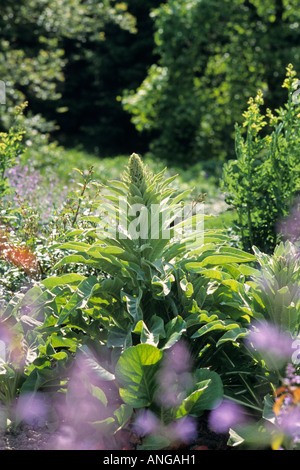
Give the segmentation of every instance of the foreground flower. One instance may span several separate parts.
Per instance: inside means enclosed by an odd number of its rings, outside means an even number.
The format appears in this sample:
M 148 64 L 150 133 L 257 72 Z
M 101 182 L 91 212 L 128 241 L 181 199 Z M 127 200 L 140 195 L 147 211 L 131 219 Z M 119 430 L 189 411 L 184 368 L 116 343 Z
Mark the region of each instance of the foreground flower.
M 290 212 L 289 216 L 282 220 L 278 225 L 278 231 L 283 235 L 285 239 L 289 240 L 293 243 L 299 242 L 300 238 L 300 198 L 298 197 L 295 203 Z
M 266 322 L 257 323 L 251 331 L 247 338 L 247 342 L 248 346 L 261 354 L 267 365 L 273 369 L 280 369 L 284 364 L 290 360 L 293 352 L 292 344 L 293 342 L 292 337 L 287 333 L 283 331 L 276 325 Z
M 242 407 L 236 403 L 232 401 L 228 400 L 224 400 L 218 407 L 211 411 L 209 418 L 209 426 L 211 430 L 217 433 L 223 434 L 228 432 L 230 428 L 243 423 L 245 419 L 244 416 L 244 411 Z
M 187 444 L 192 442 L 197 436 L 197 424 L 196 420 L 189 416 L 179 419 L 168 425 L 165 429 L 165 433 L 167 437 L 169 437 L 172 442 L 182 442 Z
M 48 412 L 48 405 L 46 401 L 44 396 L 40 393 L 27 393 L 18 397 L 18 402 L 16 412 L 18 419 L 28 424 L 33 425 L 44 425 L 46 421 Z
M 182 400 L 182 396 L 186 394 L 186 391 L 193 385 L 193 378 L 190 370 L 191 368 L 191 356 L 187 347 L 181 340 L 171 347 L 166 353 L 162 367 L 158 375 L 158 387 L 156 401 L 162 406 L 168 408 L 176 407 Z
M 286 371 L 286 376 L 282 381 L 282 386 L 278 387 L 275 393 L 275 400 L 273 408 L 276 418 L 275 422 L 280 431 L 281 440 L 285 436 L 288 438 L 289 446 L 300 445 L 300 378 L 296 369 L 292 364 L 288 364 Z
M 197 423 L 195 419 L 189 416 L 184 417 L 173 421 L 167 424 L 162 423 L 150 410 L 143 410 L 138 415 L 133 425 L 133 429 L 136 434 L 142 437 L 149 435 L 160 435 L 165 437 L 172 443 L 183 443 L 187 444 L 192 442 L 197 436 Z
M 159 429 L 160 425 L 160 421 L 159 420 L 151 411 L 147 410 L 142 410 L 138 415 L 134 423 L 133 429 L 138 435 L 143 436 L 151 434 L 155 434 Z

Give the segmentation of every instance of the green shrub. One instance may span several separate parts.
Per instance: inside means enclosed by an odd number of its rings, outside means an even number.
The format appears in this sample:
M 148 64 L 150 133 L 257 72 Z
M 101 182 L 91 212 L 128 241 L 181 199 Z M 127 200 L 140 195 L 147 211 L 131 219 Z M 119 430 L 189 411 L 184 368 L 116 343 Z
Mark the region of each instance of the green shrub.
M 293 98 L 297 83 L 292 65 L 288 65 L 287 70 L 287 77 L 283 85 L 288 91 L 288 100 L 285 106 L 279 109 L 275 116 L 268 108 L 264 114 L 262 110 L 264 102 L 261 90 L 254 99 L 250 99 L 247 111 L 243 114 L 246 133 L 244 138 L 241 126 L 236 126 L 236 159 L 225 164 L 222 185 L 226 195 L 226 201 L 236 210 L 238 230 L 244 249 L 249 250 L 254 245 L 263 251 L 269 253 L 273 251 L 280 238 L 278 231 L 278 223 L 289 214 L 293 203 L 300 189 L 300 144 L 299 105 Z
M 2 198 L 7 191 L 9 187 L 6 173 L 8 169 L 15 165 L 17 157 L 24 151 L 23 142 L 24 130 L 20 126 L 18 121 L 23 112 L 24 108 L 26 107 L 26 103 L 20 107 L 16 107 L 14 113 L 14 123 L 10 128 L 8 132 L 1 132 L 0 135 L 0 198 Z

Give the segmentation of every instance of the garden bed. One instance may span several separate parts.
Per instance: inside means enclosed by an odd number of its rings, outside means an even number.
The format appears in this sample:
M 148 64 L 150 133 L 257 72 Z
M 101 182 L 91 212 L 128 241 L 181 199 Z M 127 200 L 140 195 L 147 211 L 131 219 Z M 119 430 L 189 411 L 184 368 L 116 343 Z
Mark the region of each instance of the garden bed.
M 0 450 L 11 450 L 15 451 L 22 450 L 75 450 L 70 447 L 59 448 L 58 443 L 61 437 L 59 432 L 49 429 L 46 425 L 42 427 L 35 426 L 31 426 L 23 424 L 13 431 L 9 429 L 0 436 Z M 232 450 L 236 448 L 228 445 L 228 435 L 215 433 L 209 429 L 207 422 L 207 416 L 205 413 L 198 421 L 198 435 L 196 439 L 187 446 L 183 444 L 176 446 L 169 447 L 168 450 L 174 450 L 178 449 L 185 450 Z M 123 444 L 123 449 L 115 449 L 118 450 L 136 450 L 138 445 L 142 443 L 142 439 L 135 434 L 128 431 L 124 431 L 120 440 Z M 80 450 L 115 450 L 113 449 L 103 449 L 100 444 L 98 449 L 97 444 L 91 448 L 84 448 Z

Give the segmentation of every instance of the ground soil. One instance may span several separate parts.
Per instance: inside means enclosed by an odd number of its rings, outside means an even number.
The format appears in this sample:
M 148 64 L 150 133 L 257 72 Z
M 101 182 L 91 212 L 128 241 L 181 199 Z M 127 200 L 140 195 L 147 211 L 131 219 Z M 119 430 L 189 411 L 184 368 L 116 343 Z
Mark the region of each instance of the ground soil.
M 55 431 L 48 429 L 47 426 L 41 427 L 34 427 L 26 425 L 21 425 L 15 430 L 8 430 L 4 433 L 0 434 L 0 450 L 60 450 L 51 448 L 51 443 L 55 442 Z M 208 428 L 205 414 L 198 422 L 198 437 L 193 443 L 188 446 L 182 445 L 176 448 L 188 450 L 232 450 L 232 448 L 227 445 L 228 437 L 229 436 L 216 434 Z M 140 438 L 134 434 L 125 431 L 123 437 L 123 449 L 128 450 L 135 450 L 141 442 Z

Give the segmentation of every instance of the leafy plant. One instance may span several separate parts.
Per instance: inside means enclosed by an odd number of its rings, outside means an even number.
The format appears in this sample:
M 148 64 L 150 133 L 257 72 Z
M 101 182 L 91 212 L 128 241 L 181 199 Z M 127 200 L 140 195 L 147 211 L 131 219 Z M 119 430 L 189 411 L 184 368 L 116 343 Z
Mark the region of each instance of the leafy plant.
M 76 207 L 81 209 L 79 215 L 75 209 L 76 225 L 61 235 L 62 245 L 58 238 L 52 248 L 66 254 L 53 267 L 53 275 L 41 280 L 24 295 L 16 295 L 3 307 L 5 316 L 21 318 L 24 307 L 30 314 L 33 329 L 38 338 L 38 355 L 24 371 L 24 381 L 20 390 L 21 395 L 31 390 L 59 390 L 71 364 L 78 359 L 83 351 L 90 351 L 93 358 L 88 360 L 96 374 L 105 378 L 106 385 L 87 379 L 88 392 L 99 405 L 98 418 L 88 420 L 103 436 L 106 432 L 115 439 L 119 429 L 135 417 L 138 410 L 145 409 L 154 414 L 161 424 L 160 432 L 161 442 L 167 445 L 166 429 L 173 424 L 179 427 L 213 406 L 222 395 L 236 398 L 256 411 L 261 409 L 261 394 L 257 386 L 265 376 L 255 361 L 249 362 L 249 355 L 240 347 L 253 318 L 246 279 L 257 271 L 249 264 L 256 261 L 256 256 L 231 246 L 226 235 L 220 231 L 203 228 L 204 216 L 192 202 L 184 212 L 185 197 L 189 192 L 178 193 L 169 185 L 175 180 L 175 176 L 165 179 L 163 171 L 154 176 L 137 155 L 133 153 L 121 180 L 110 181 L 102 190 L 99 212 L 84 212 L 80 193 Z M 175 388 L 162 387 L 161 376 L 165 359 L 181 341 L 184 340 L 192 356 L 185 361 L 193 367 L 184 377 L 189 379 L 182 388 L 180 374 L 174 378 Z M 167 405 L 161 401 L 167 391 L 172 391 L 172 400 Z M 145 437 L 145 446 L 154 446 L 153 435 Z M 117 394 L 111 403 L 109 393 Z
M 185 418 L 190 417 L 196 418 L 202 415 L 204 411 L 214 408 L 222 397 L 223 393 L 223 387 L 220 377 L 214 372 L 207 369 L 196 369 L 189 375 L 188 370 L 192 368 L 189 355 L 185 356 L 185 347 L 179 346 L 177 353 L 178 343 L 171 349 L 172 353 L 175 347 L 175 358 L 166 361 L 166 356 L 170 354 L 170 350 L 163 351 L 150 344 L 141 344 L 127 348 L 122 354 L 116 365 L 115 373 L 121 397 L 126 404 L 131 406 L 136 410 L 143 408 L 147 408 L 148 417 L 152 412 L 160 421 L 157 431 L 161 436 L 156 436 L 156 445 L 166 447 L 172 443 L 172 437 L 163 436 L 164 426 L 178 422 L 183 423 Z M 153 442 L 153 433 L 146 433 L 144 428 L 139 431 L 146 437 L 140 449 L 149 449 Z M 183 365 L 176 355 L 181 353 L 187 361 Z M 166 397 L 162 396 L 164 387 L 168 388 Z M 147 427 L 147 418 L 145 418 L 145 426 Z
M 300 308 L 299 291 L 300 287 L 299 266 L 299 258 L 295 246 L 289 242 L 281 243 L 275 247 L 273 255 L 268 255 L 261 252 L 254 246 L 254 250 L 259 268 L 248 283 L 251 287 L 249 294 L 251 298 L 251 308 L 256 319 L 265 320 L 278 326 L 284 331 L 288 331 L 294 338 L 299 334 L 300 322 Z
M 0 135 L 0 197 L 2 198 L 9 188 L 6 171 L 10 168 L 16 164 L 16 160 L 20 153 L 22 153 L 23 149 L 22 141 L 23 141 L 24 130 L 20 126 L 18 122 L 19 118 L 22 114 L 24 109 L 27 105 L 26 102 L 23 106 L 15 107 L 14 114 L 14 124 L 10 128 L 8 132 L 1 132 Z
M 226 193 L 226 201 L 236 210 L 238 230 L 244 249 L 248 250 L 254 245 L 264 252 L 272 253 L 281 236 L 277 232 L 279 221 L 288 215 L 300 187 L 299 174 L 299 105 L 293 99 L 293 95 L 297 81 L 292 65 L 289 65 L 283 86 L 288 89 L 288 100 L 285 106 L 279 109 L 276 116 L 268 109 L 264 115 L 261 109 L 264 103 L 262 92 L 260 90 L 255 99 L 250 99 L 248 110 L 243 114 L 246 131 L 246 136 L 243 138 L 241 126 L 236 125 L 236 151 L 237 159 L 225 164 L 222 185 Z M 273 131 L 266 132 L 268 124 Z

